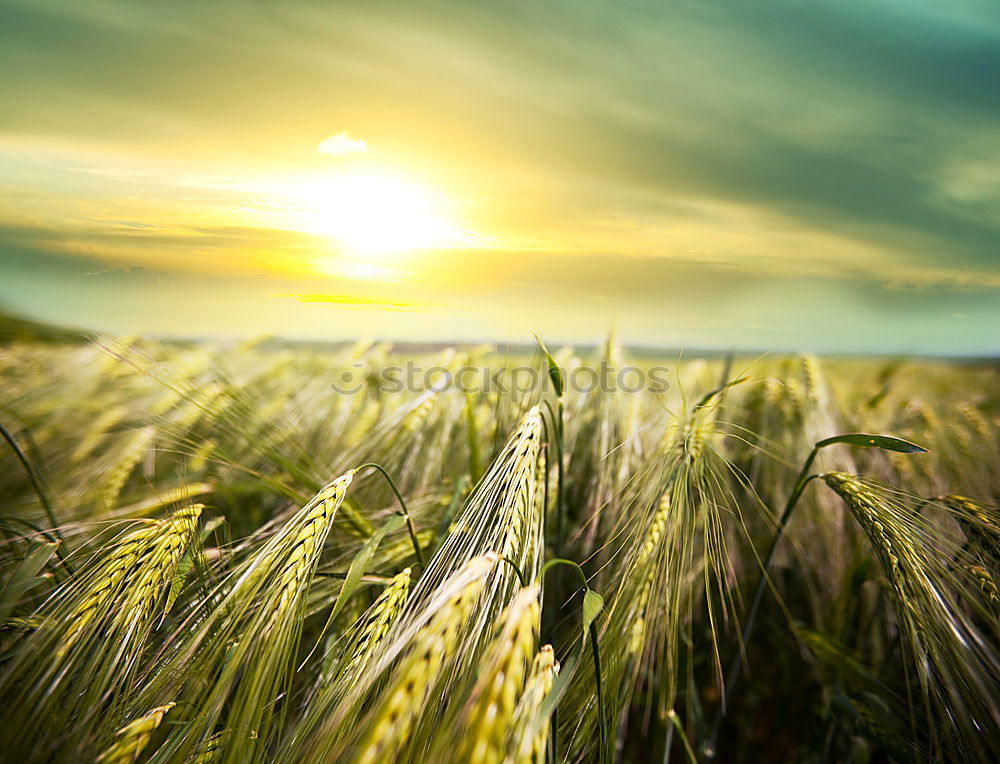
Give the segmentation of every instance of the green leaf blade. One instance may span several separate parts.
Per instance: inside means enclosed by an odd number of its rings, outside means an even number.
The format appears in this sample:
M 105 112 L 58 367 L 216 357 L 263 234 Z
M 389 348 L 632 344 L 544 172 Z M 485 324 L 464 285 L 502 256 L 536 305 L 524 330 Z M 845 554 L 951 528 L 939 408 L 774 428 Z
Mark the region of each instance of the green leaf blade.
M 857 447 L 876 448 L 892 452 L 909 454 L 926 453 L 927 449 L 919 445 L 894 436 L 859 433 L 849 433 L 828 438 L 818 442 L 815 447 L 820 448 L 836 444 L 844 444 Z
M 392 515 L 362 547 L 353 559 L 350 565 L 343 585 L 330 617 L 331 622 L 343 607 L 360 583 L 384 536 L 403 527 L 405 519 L 402 515 Z
M 557 397 L 561 398 L 564 390 L 564 381 L 562 371 L 551 354 L 539 335 L 535 334 L 535 338 L 548 363 L 548 373 Z

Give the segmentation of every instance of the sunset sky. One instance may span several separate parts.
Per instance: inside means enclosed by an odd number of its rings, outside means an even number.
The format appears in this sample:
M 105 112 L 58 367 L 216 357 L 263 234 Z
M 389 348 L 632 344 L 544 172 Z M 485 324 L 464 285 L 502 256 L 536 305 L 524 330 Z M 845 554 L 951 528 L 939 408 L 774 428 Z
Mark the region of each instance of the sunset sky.
M 974 354 L 1000 351 L 1000 4 L 986 2 L 590 2 L 309 2 L 5 0 L 0 18 L 0 309 L 27 317 L 109 331 L 192 337 L 273 334 L 313 339 L 530 340 L 532 330 L 559 342 L 596 342 L 613 326 L 625 341 L 657 346 Z

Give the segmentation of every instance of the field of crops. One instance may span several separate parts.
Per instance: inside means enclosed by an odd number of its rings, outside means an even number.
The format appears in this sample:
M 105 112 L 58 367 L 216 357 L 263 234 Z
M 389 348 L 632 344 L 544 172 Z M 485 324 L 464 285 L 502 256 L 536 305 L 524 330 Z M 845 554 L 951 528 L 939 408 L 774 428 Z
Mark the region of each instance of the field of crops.
M 1000 367 L 985 363 L 788 358 L 661 359 L 657 386 L 579 385 L 580 369 L 633 366 L 647 382 L 654 370 L 650 358 L 633 359 L 612 341 L 593 353 L 454 349 L 401 356 L 369 342 L 339 349 L 257 344 L 177 344 L 111 339 L 82 344 L 12 342 L 0 348 L 4 448 L 0 461 L 0 758 L 10 761 L 305 762 L 990 761 L 1000 750 Z M 533 370 L 534 385 L 458 385 L 455 372 L 464 367 Z M 391 387 L 386 382 L 405 360 L 433 370 Z

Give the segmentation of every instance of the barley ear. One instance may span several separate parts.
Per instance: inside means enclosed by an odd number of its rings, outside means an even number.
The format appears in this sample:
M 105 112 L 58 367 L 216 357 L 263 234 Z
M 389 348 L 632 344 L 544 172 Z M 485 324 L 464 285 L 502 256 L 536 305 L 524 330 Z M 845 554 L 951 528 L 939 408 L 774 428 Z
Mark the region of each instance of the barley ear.
M 354 761 L 358 764 L 373 764 L 395 760 L 418 716 L 422 713 L 429 694 L 455 648 L 459 634 L 482 591 L 486 574 L 496 566 L 496 554 L 489 554 L 472 560 L 454 575 L 468 579 L 459 590 L 440 606 L 415 636 L 410 650 L 395 670 L 386 689 L 367 726 L 368 731 L 359 747 Z
M 127 724 L 118 731 L 116 741 L 95 759 L 98 764 L 131 764 L 137 760 L 149 743 L 152 733 L 160 724 L 164 716 L 175 704 L 170 703 L 152 709 L 144 715 Z

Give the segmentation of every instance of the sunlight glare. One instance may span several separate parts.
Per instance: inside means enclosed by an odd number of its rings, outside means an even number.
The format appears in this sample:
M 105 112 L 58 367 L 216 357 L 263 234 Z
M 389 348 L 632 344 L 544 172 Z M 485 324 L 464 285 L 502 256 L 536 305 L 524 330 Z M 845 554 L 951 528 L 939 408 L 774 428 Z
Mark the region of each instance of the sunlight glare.
M 378 255 L 421 249 L 442 243 L 450 236 L 450 228 L 440 216 L 438 198 L 426 191 L 393 176 L 372 174 L 339 175 L 309 186 L 302 194 L 309 229 L 333 238 L 355 254 Z

